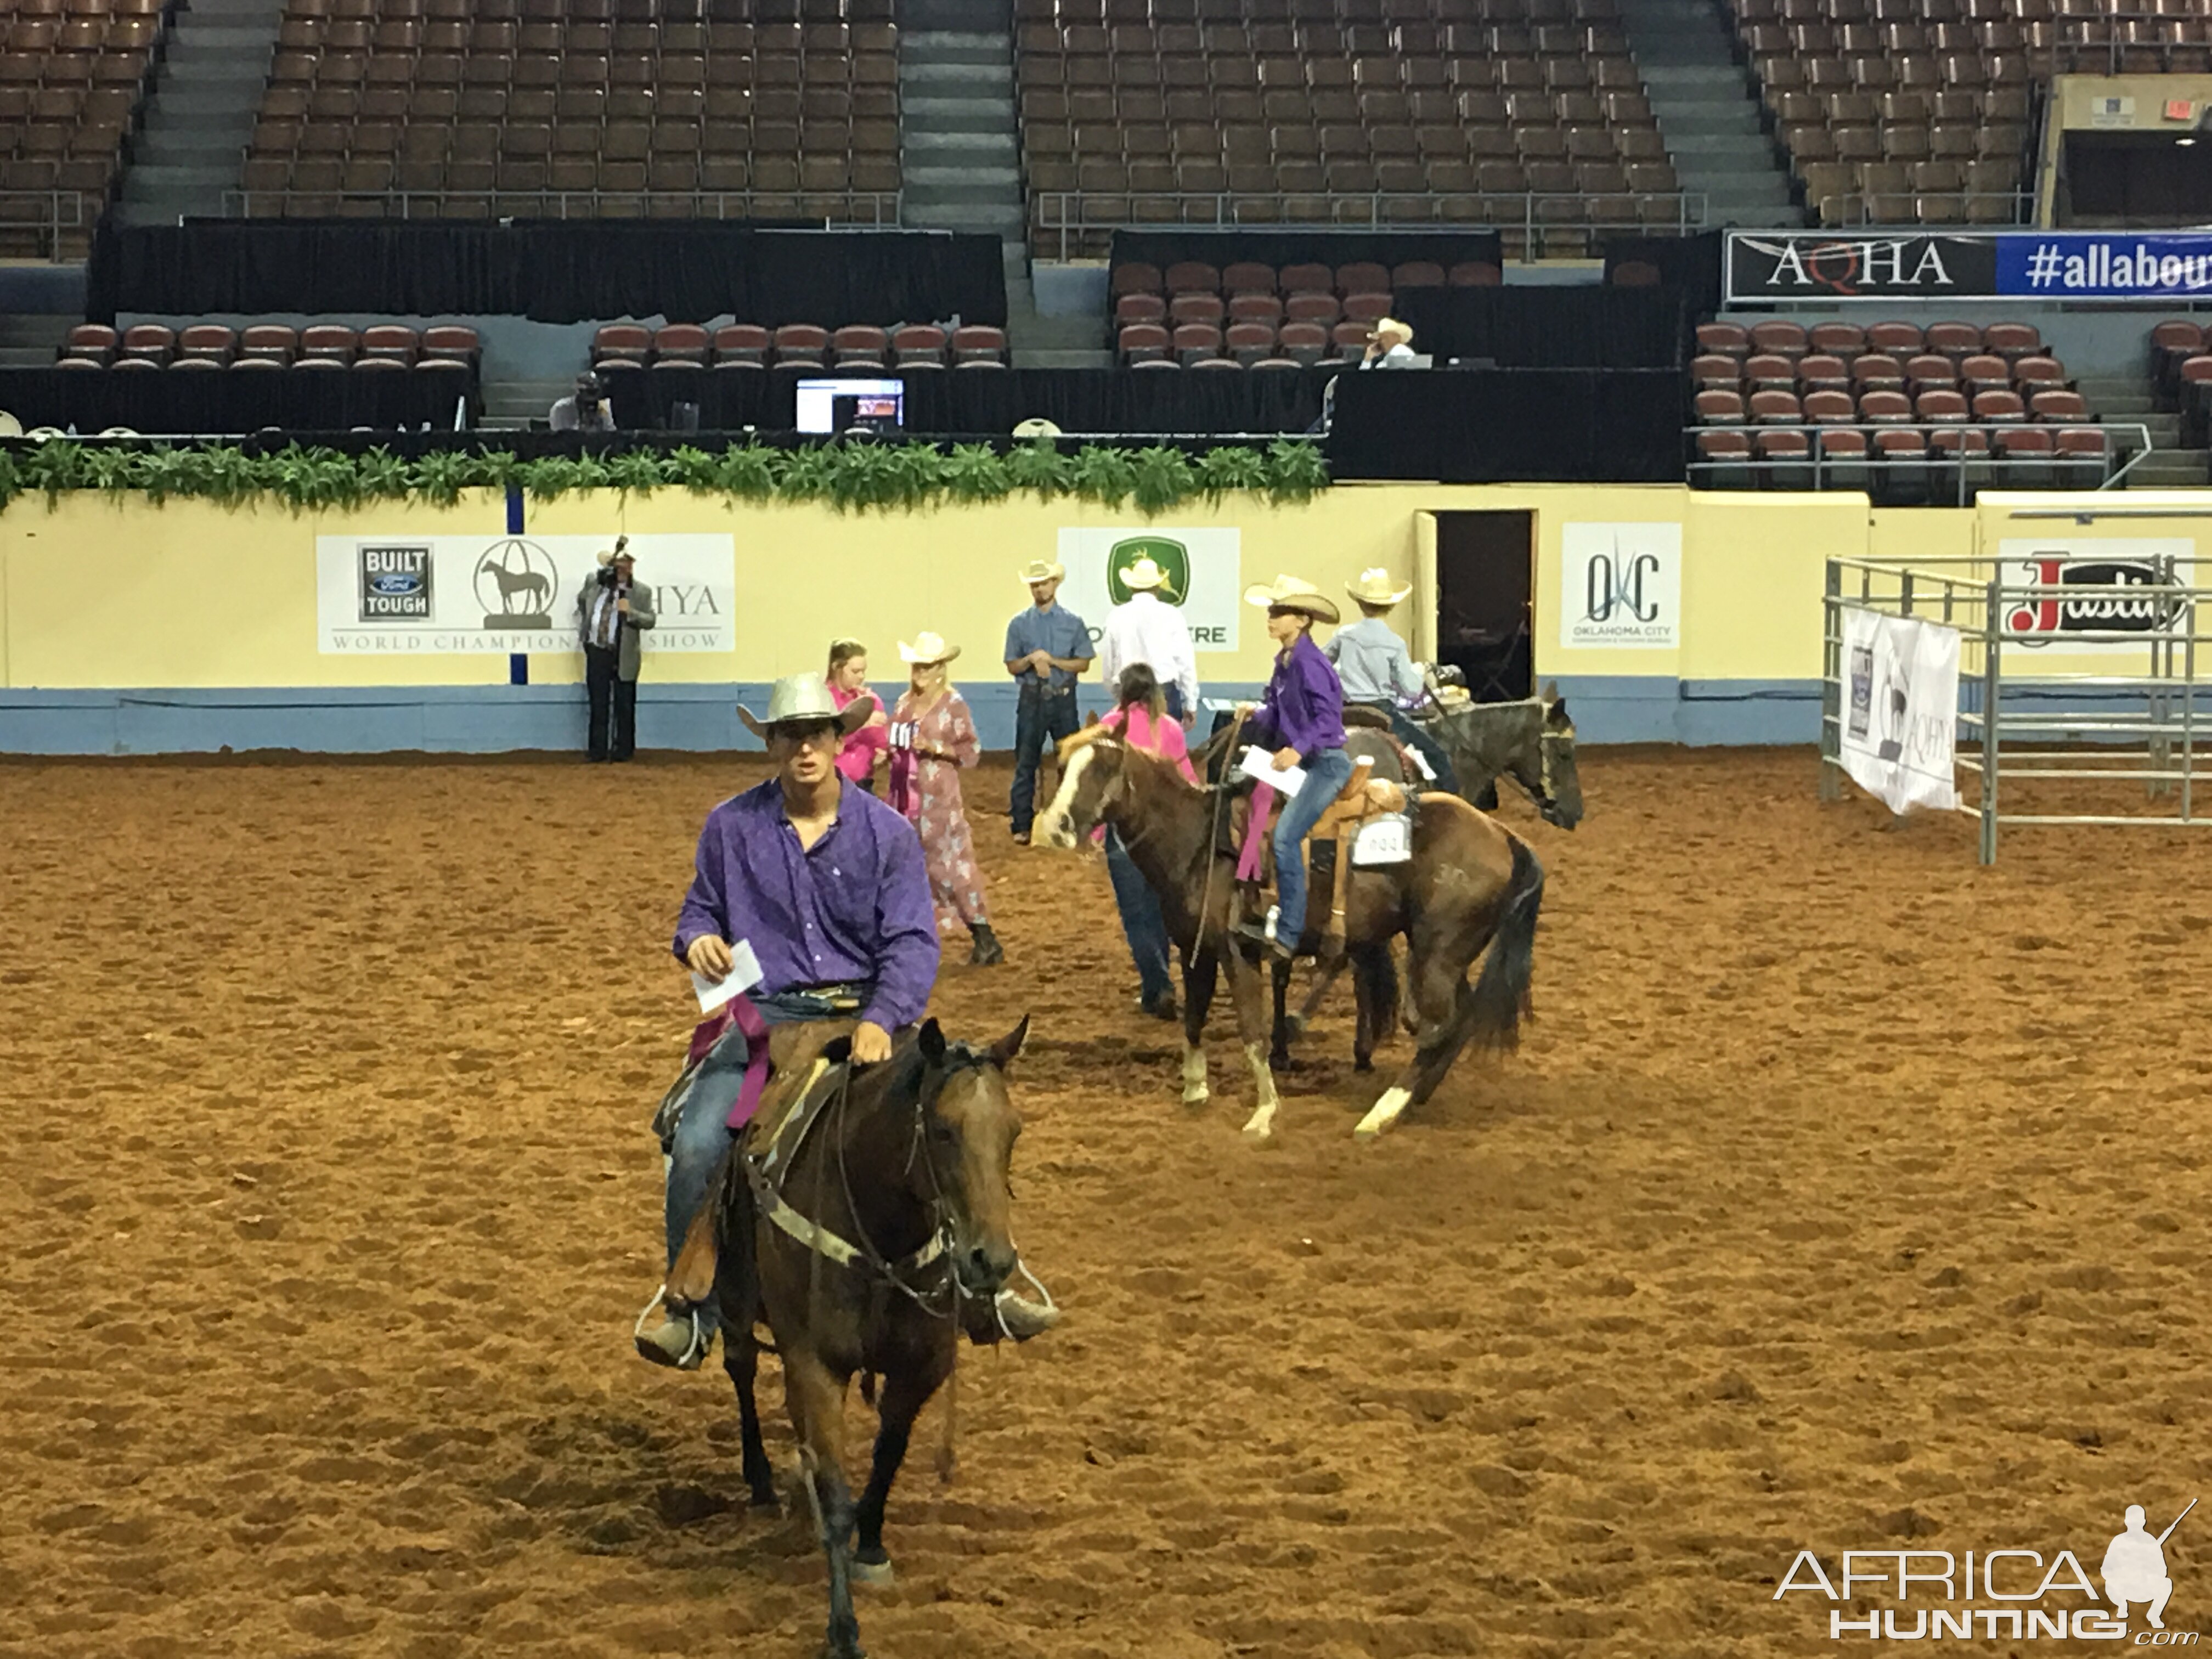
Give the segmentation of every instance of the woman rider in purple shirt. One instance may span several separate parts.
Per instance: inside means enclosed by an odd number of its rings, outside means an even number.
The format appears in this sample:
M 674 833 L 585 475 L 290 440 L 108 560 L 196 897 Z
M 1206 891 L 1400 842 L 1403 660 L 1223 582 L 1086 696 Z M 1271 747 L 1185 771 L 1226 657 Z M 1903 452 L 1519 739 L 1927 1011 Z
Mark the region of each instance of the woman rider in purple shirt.
M 1307 909 L 1307 887 L 1302 841 L 1348 782 L 1354 768 L 1345 750 L 1342 689 L 1335 669 L 1310 636 L 1316 621 L 1334 625 L 1340 619 L 1336 606 L 1310 583 L 1280 574 L 1273 585 L 1248 589 L 1246 600 L 1267 610 L 1267 631 L 1280 648 L 1262 702 L 1249 714 L 1246 728 L 1255 741 L 1274 745 L 1277 767 L 1302 766 L 1305 781 L 1279 816 L 1273 835 L 1278 895 L 1277 912 L 1267 923 L 1249 923 L 1243 932 L 1286 960 L 1297 951 L 1304 937 Z

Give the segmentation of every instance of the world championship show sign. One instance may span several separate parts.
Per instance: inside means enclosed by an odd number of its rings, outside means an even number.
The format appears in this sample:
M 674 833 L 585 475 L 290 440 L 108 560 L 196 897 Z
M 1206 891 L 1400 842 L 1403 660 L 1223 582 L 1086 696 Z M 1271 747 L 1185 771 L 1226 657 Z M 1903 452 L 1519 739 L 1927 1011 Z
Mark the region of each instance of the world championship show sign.
M 1820 303 L 1914 300 L 2130 300 L 2158 304 L 2212 298 L 2212 232 L 2140 234 L 2019 230 L 1960 234 L 1869 232 L 1729 232 L 1726 240 L 1725 298 L 1729 304 L 1801 301 Z

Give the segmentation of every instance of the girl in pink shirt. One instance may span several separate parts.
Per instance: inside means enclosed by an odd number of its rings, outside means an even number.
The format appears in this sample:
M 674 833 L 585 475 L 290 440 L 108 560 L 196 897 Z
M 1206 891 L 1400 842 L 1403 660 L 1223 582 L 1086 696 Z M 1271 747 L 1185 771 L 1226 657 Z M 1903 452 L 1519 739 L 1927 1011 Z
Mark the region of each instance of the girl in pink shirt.
M 873 713 L 864 726 L 846 738 L 835 763 L 840 773 L 865 789 L 874 790 L 873 771 L 888 752 L 889 720 L 878 698 L 866 686 L 867 656 L 865 646 L 856 640 L 841 639 L 830 645 L 827 681 L 833 702 L 841 711 L 856 698 L 866 698 L 873 707 Z
M 1169 965 L 1169 938 L 1157 896 L 1130 859 L 1117 834 L 1109 829 L 1104 836 L 1109 872 L 1125 933 L 1139 979 L 1139 1009 L 1163 1020 L 1176 1018 L 1176 1011 Z M 1130 746 L 1164 760 L 1174 762 L 1188 781 L 1197 783 L 1180 722 L 1168 716 L 1164 692 L 1151 666 L 1139 661 L 1124 668 L 1115 685 L 1117 707 L 1101 720 L 1102 727 L 1120 732 Z

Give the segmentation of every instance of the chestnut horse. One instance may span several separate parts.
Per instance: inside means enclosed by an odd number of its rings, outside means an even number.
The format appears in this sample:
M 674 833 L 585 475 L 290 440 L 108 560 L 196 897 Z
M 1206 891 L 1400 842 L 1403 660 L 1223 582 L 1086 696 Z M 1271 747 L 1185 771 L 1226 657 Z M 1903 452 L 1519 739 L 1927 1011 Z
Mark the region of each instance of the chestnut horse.
M 986 1049 L 946 1041 L 934 1018 L 900 1037 L 888 1062 L 847 1074 L 809 1121 L 733 1153 L 708 1206 L 717 1252 L 708 1273 L 720 1308 L 726 1365 L 739 1398 L 744 1474 L 756 1505 L 774 1506 L 778 1498 L 755 1404 L 756 1320 L 765 1316 L 781 1359 L 786 1398 L 828 1566 L 830 1611 L 824 1659 L 863 1659 L 850 1583 L 890 1576 L 882 1536 L 887 1500 L 921 1409 L 956 1369 L 962 1298 L 993 1299 L 1019 1261 L 1010 1232 L 1010 1160 L 1020 1125 L 1004 1076 L 1026 1036 L 1028 1019 Z M 856 1504 L 845 1474 L 847 1390 L 855 1372 L 882 1379 L 871 1476 Z M 709 1230 L 697 1223 L 671 1277 L 672 1307 L 680 1285 L 696 1281 Z M 826 1060 L 842 1062 L 849 1043 L 843 1038 L 820 1050 Z
M 1377 954 L 1386 963 L 1391 939 L 1406 935 L 1418 1027 L 1416 1055 L 1356 1127 L 1363 1139 L 1381 1134 L 1411 1105 L 1424 1104 L 1469 1041 L 1501 1051 L 1514 1047 L 1528 1003 L 1543 870 L 1528 845 L 1455 796 L 1428 793 L 1420 798 L 1410 861 L 1354 870 L 1346 900 L 1346 945 L 1362 992 L 1361 1043 L 1371 1046 L 1374 1023 L 1396 1017 L 1387 995 L 1379 1012 L 1371 1008 Z M 1175 768 L 1092 727 L 1063 743 L 1061 787 L 1038 825 L 1049 846 L 1078 848 L 1098 823 L 1110 824 L 1153 891 L 1184 962 L 1182 1100 L 1194 1107 L 1210 1097 L 1202 1039 L 1218 968 L 1225 965 L 1257 1103 L 1243 1133 L 1255 1142 L 1271 1139 L 1279 1102 L 1270 1066 L 1268 1010 L 1259 969 L 1230 933 L 1236 900 L 1235 860 L 1218 832 L 1228 804 L 1221 788 L 1191 786 Z M 1329 918 L 1328 897 L 1316 885 L 1304 945 L 1310 950 Z M 1486 946 L 1490 953 L 1472 987 L 1465 976 Z

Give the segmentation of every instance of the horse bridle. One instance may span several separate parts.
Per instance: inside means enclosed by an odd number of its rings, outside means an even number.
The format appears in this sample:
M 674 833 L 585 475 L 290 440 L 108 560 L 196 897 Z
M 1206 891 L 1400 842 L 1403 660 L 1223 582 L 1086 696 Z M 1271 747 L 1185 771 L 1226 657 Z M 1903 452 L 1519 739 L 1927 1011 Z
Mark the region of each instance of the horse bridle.
M 959 1073 L 988 1067 L 989 1058 L 963 1043 L 948 1045 L 943 1061 L 927 1068 L 917 1094 L 906 1172 L 910 1174 L 918 1158 L 930 1176 L 929 1212 L 934 1224 L 924 1244 L 896 1263 L 887 1259 L 869 1237 L 861 1221 L 845 1155 L 843 1127 L 854 1077 L 848 1064 L 835 1097 L 838 1122 L 836 1156 L 838 1176 L 858 1243 L 846 1240 L 819 1222 L 803 1215 L 782 1195 L 781 1183 L 819 1119 L 818 1112 L 803 1127 L 785 1162 L 783 1175 L 771 1179 L 757 1160 L 745 1158 L 748 1176 L 764 1218 L 818 1257 L 865 1273 L 901 1292 L 932 1317 L 952 1318 L 963 1291 L 953 1267 L 927 1289 L 917 1288 L 910 1278 L 948 1259 L 955 1234 L 948 1190 L 927 1143 L 929 1116 L 947 1083 Z M 944 1306 L 934 1305 L 936 1297 L 945 1292 Z

